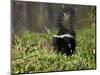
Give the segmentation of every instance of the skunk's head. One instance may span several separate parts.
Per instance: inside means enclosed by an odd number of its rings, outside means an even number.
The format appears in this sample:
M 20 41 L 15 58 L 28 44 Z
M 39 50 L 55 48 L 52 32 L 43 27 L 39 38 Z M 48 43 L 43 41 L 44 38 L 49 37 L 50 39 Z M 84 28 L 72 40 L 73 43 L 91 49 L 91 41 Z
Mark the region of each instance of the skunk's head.
M 70 34 L 63 34 L 61 35 L 54 35 L 54 40 L 53 38 L 54 42 L 53 40 L 53 47 L 56 49 L 58 49 L 56 50 L 66 54 L 66 55 L 70 55 L 73 54 L 73 53 L 75 49 L 75 36 Z
M 70 55 L 74 53 L 76 44 L 75 45 L 75 40 L 74 36 L 72 37 L 65 37 L 63 38 L 64 42 L 63 41 L 64 45 L 63 47 L 65 52 L 67 55 Z

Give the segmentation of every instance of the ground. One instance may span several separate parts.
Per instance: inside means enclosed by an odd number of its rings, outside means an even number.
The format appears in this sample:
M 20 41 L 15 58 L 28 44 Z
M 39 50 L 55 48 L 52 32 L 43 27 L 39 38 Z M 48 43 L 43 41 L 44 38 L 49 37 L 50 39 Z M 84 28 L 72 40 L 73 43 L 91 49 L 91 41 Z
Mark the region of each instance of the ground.
M 14 37 L 12 41 L 12 73 L 26 73 L 43 72 L 47 72 L 58 71 L 81 70 L 96 69 L 96 44 L 95 27 L 89 27 L 82 30 L 77 30 L 76 32 L 77 34 L 76 39 L 77 43 L 76 52 L 71 56 L 67 56 L 64 54 L 59 53 L 53 50 L 51 46 L 51 43 L 52 37 L 55 33 L 56 32 L 42 33 L 38 34 L 40 33 L 27 32 L 21 33 L 17 35 L 14 35 Z

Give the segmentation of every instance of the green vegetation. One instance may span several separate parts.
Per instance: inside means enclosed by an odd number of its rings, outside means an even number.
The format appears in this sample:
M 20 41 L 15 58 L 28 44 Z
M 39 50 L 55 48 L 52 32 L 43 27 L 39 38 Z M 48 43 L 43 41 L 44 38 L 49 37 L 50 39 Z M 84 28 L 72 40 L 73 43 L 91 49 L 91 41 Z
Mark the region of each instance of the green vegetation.
M 51 32 L 49 33 L 41 33 L 41 34 L 29 32 L 20 33 L 20 34 L 14 36 L 14 39 L 12 41 L 12 73 L 27 73 L 42 72 L 59 71 L 77 70 L 94 69 L 96 69 L 96 61 L 95 44 L 96 44 L 95 41 L 95 27 L 88 27 L 90 28 L 85 28 L 87 29 L 77 31 L 77 45 L 75 54 L 74 54 L 71 56 L 67 56 L 64 54 L 58 53 L 53 50 L 51 46 L 51 42 L 52 36 L 56 33 Z

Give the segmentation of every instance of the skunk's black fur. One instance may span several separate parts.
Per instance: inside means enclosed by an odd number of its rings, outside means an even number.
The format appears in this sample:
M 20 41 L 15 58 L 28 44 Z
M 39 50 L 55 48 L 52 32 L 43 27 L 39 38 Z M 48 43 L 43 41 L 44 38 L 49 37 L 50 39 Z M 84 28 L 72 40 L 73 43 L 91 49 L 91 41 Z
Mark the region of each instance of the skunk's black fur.
M 74 25 L 75 18 L 74 20 L 75 16 L 75 9 L 73 7 L 70 7 L 62 9 L 62 11 L 60 11 L 57 19 L 57 25 L 59 29 L 58 34 L 57 32 L 57 36 L 56 34 L 53 38 L 52 46 L 53 44 L 53 49 L 56 50 L 58 51 L 56 52 L 60 52 L 65 54 L 69 56 L 70 55 L 71 55 L 75 52 L 76 42 L 75 37 L 76 39 L 76 34 L 73 27 Z

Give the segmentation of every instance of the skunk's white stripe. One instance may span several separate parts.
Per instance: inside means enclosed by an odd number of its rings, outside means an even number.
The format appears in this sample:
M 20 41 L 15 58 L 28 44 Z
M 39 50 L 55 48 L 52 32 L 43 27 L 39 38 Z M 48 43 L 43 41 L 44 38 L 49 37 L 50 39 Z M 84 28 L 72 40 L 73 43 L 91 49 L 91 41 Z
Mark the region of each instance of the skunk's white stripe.
M 67 37 L 71 38 L 75 38 L 70 34 L 65 34 L 61 35 L 54 35 L 54 37 L 61 38 Z

